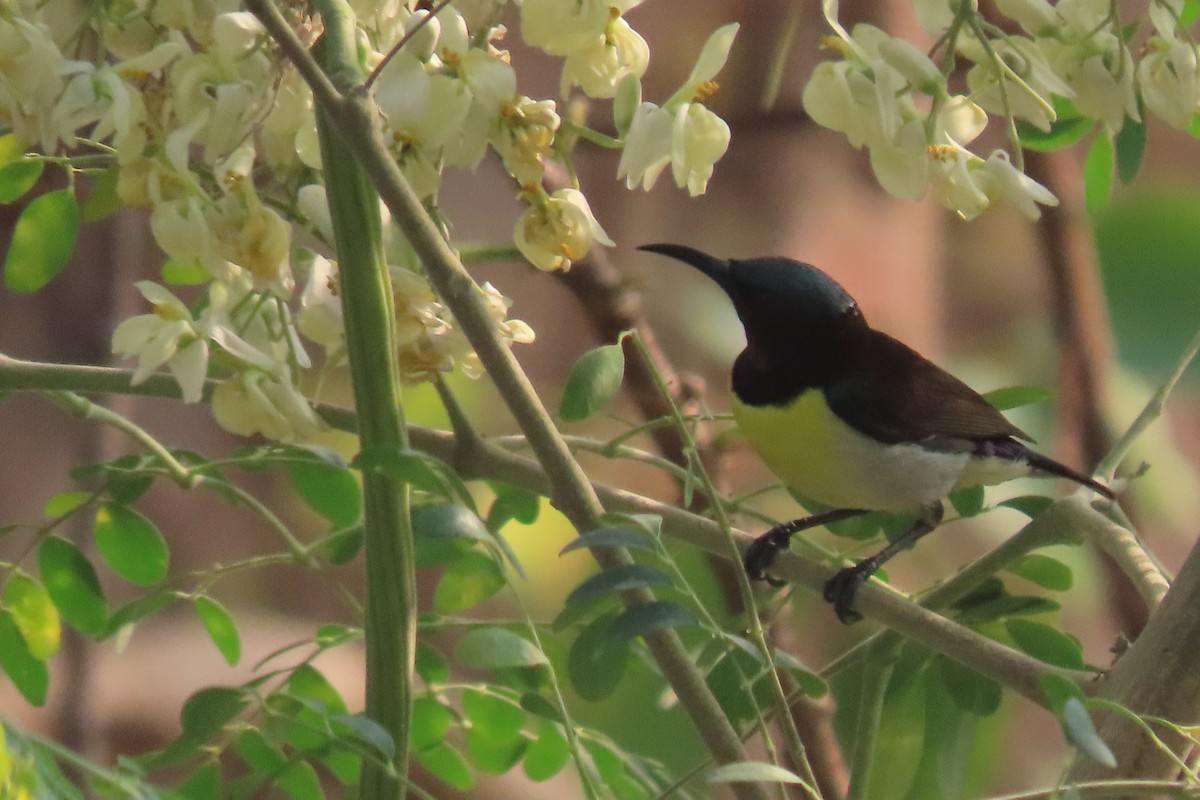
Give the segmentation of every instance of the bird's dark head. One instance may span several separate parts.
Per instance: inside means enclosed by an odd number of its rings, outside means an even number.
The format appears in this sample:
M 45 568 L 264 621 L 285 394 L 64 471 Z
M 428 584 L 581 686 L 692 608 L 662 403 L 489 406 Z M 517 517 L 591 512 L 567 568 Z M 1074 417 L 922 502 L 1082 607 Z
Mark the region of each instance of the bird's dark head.
M 866 327 L 856 302 L 838 283 L 816 267 L 784 257 L 769 257 L 740 260 L 719 259 L 689 247 L 671 244 L 651 244 L 637 248 L 671 257 L 689 264 L 714 280 L 730 297 L 746 331 L 748 343 L 753 349 L 768 350 L 799 347 L 826 346 L 846 332 Z

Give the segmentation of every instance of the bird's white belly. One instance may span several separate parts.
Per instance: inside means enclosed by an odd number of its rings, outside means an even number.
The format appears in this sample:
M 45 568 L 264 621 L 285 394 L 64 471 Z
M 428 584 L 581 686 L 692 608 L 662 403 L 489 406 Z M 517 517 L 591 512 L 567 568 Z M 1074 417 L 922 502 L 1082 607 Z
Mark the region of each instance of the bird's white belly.
M 914 444 L 885 445 L 851 428 L 833 413 L 819 390 L 808 390 L 787 407 L 752 407 L 733 399 L 733 412 L 744 435 L 771 470 L 800 495 L 832 507 L 902 512 L 915 510 L 939 500 L 958 485 L 970 458 L 969 454 L 931 451 Z

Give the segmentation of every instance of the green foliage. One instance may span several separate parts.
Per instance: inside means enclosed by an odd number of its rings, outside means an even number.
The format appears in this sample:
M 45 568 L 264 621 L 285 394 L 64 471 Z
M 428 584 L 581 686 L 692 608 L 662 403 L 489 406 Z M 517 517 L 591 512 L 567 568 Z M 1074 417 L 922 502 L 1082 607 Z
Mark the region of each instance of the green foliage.
M 32 200 L 21 213 L 14 227 L 4 266 L 5 285 L 14 293 L 27 294 L 39 291 L 62 271 L 73 253 L 79 230 L 79 211 L 73 191 L 65 189 L 46 193 Z
M 63 618 L 83 633 L 97 635 L 104 632 L 108 614 L 106 601 L 94 568 L 77 546 L 55 535 L 46 538 L 38 548 L 37 557 L 43 583 Z
M 1084 190 L 1085 204 L 1088 211 L 1094 214 L 1104 209 L 1108 204 L 1114 187 L 1116 163 L 1115 151 L 1112 139 L 1106 133 L 1102 132 L 1095 136 L 1086 156 L 1084 167 Z
M 236 665 L 241 657 L 241 641 L 233 616 L 219 602 L 209 597 L 201 596 L 194 599 L 194 607 L 206 631 L 222 656 L 231 665 Z
M 109 504 L 99 508 L 96 513 L 93 533 L 97 549 L 106 562 L 115 572 L 128 581 L 140 586 L 150 586 L 161 582 L 167 574 L 169 557 L 166 541 L 153 523 L 133 510 L 121 505 Z
M 587 352 L 578 359 L 568 375 L 559 408 L 559 417 L 567 422 L 579 422 L 589 417 L 607 405 L 620 389 L 624 371 L 624 355 L 620 344 L 602 346 Z

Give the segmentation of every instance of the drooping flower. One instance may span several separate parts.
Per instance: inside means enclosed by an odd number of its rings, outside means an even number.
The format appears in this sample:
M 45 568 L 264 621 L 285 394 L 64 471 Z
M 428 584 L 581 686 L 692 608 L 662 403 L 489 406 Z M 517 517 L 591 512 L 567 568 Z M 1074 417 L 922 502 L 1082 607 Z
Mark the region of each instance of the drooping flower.
M 593 215 L 584 195 L 576 189 L 565 188 L 557 191 L 526 209 L 518 219 L 514 229 L 514 242 L 523 255 L 537 268 L 547 271 L 570 269 L 572 262 L 583 259 L 595 241 L 609 247 L 615 244 L 608 236 Z

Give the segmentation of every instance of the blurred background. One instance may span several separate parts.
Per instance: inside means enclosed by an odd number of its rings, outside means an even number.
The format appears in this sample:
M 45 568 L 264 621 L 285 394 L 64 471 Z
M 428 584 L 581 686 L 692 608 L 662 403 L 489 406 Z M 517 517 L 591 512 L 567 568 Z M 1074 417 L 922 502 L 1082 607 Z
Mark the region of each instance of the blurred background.
M 732 20 L 743 25 L 711 106 L 732 125 L 732 143 L 703 197 L 691 199 L 664 178 L 651 192 L 627 191 L 615 179 L 618 154 L 581 144 L 575 152 L 582 187 L 616 247 L 602 255 L 676 370 L 703 391 L 701 404 L 715 412 L 727 411 L 726 370 L 743 343 L 737 319 L 718 290 L 688 268 L 633 250 L 639 243 L 682 242 L 726 258 L 778 254 L 811 262 L 830 273 L 857 298 L 868 320 L 948 368 L 980 391 L 1016 385 L 1047 386 L 1054 399 L 1013 412 L 1012 419 L 1059 459 L 1089 470 L 1162 380 L 1200 323 L 1200 150 L 1192 137 L 1151 120 L 1143 170 L 1095 214 L 1082 209 L 1080 166 L 1087 142 L 1053 155 L 1028 154 L 1030 173 L 1063 200 L 1036 225 L 1004 208 L 964 224 L 929 200 L 913 203 L 891 199 L 876 186 L 864 153 L 808 121 L 798 100 L 827 32 L 816 2 L 803 3 L 778 102 L 768 111 L 760 106 L 769 68 L 793 4 L 779 0 L 652 0 L 627 15 L 652 48 L 645 97 L 662 100 L 683 82 L 710 31 Z M 278 567 L 224 577 L 214 591 L 238 619 L 245 650 L 240 667 L 227 667 L 191 611 L 169 612 L 140 627 L 123 651 L 71 638 L 55 662 L 48 706 L 33 710 L 0 681 L 0 714 L 103 760 L 162 744 L 177 733 L 179 706 L 199 686 L 241 682 L 262 655 L 308 636 L 320 621 L 351 622 L 327 585 L 294 568 Z M 111 332 L 119 320 L 144 309 L 132 281 L 157 277 L 163 260 L 140 212 L 129 211 L 85 228 L 75 258 L 63 275 L 38 295 L 0 294 L 0 351 L 15 357 L 52 362 L 108 364 Z M 70 417 L 38 396 L 17 394 L 0 401 L 0 523 L 39 524 L 48 498 L 72 488 L 71 467 L 125 453 L 130 443 Z M 1170 569 L 1177 567 L 1197 531 L 1200 419 L 1194 370 L 1134 455 L 1151 466 L 1126 495 L 1144 538 Z M 581 352 L 614 339 L 592 323 L 600 296 L 516 260 L 477 264 L 472 270 L 514 300 L 511 314 L 534 327 L 538 340 L 516 352 L 550 408 L 556 407 L 564 376 Z M 259 519 L 207 496 L 159 484 L 138 506 L 169 537 L 174 577 L 272 549 L 275 540 Z M 662 701 L 649 674 L 637 674 L 622 685 L 618 702 L 576 703 L 577 715 L 633 748 L 682 769 L 695 764 L 700 752 L 681 712 Z M 1105 665 L 1118 632 L 1133 636 L 1141 623 L 1136 596 L 1087 548 L 1055 549 L 1076 571 L 1076 586 L 1063 600 L 1063 628 L 1081 639 L 1088 663 Z M 1002 759 L 980 765 L 974 786 L 1011 792 L 1053 781 L 1067 752 L 1056 722 L 1024 701 L 1007 698 L 988 735 Z M 531 575 L 517 585 L 536 618 L 553 619 L 566 593 L 594 568 L 584 555 L 556 555 L 575 533 L 548 508 L 535 526 L 510 525 L 505 531 Z M 458 244 L 506 244 L 520 208 L 511 179 L 490 159 L 474 174 L 449 174 L 440 198 Z M 1000 510 L 947 527 L 893 563 L 890 579 L 903 589 L 922 589 L 1017 530 L 1023 517 Z M 218 457 L 241 444 L 217 427 L 207 409 L 158 400 L 115 397 L 108 402 L 171 445 Z M 798 590 L 787 616 L 798 657 L 817 668 L 872 628 L 843 628 L 816 598 Z M 719 426 L 710 452 L 722 486 L 737 494 L 772 483 L 755 456 Z M 292 492 L 284 474 L 250 474 L 244 484 L 299 531 L 317 535 L 323 524 Z M 678 502 L 678 486 L 657 470 L 591 457 L 584 462 L 594 479 Z M 456 377 L 453 383 L 473 420 L 487 434 L 512 434 L 516 429 L 486 384 Z M 843 20 L 866 21 L 926 44 L 907 2 L 843 3 Z M 513 58 L 526 95 L 556 97 L 560 64 L 513 39 Z M 361 665 L 355 651 L 343 647 L 319 663 L 355 708 L 361 705 Z M 603 418 L 567 430 L 604 440 L 641 420 L 638 405 L 624 394 Z M 411 422 L 445 426 L 435 393 L 420 387 L 405 393 Z M 799 513 L 784 491 L 762 494 L 760 509 L 781 519 Z M 989 489 L 989 501 L 1057 486 L 1033 484 Z M 608 104 L 583 109 L 598 130 L 612 131 Z M 331 573 L 350 587 L 360 586 L 361 559 Z M 5 244 L 20 207 L 0 207 L 0 244 Z M 523 777 L 484 779 L 475 794 L 487 797 Z M 102 573 L 113 606 L 129 587 Z M 1006 145 L 993 124 L 977 152 Z M 558 796 L 571 782 L 521 791 Z M 328 443 L 352 455 L 354 442 L 332 436 Z M 334 385 L 325 399 L 346 402 L 345 388 Z M 706 559 L 687 558 L 705 583 Z M 19 556 L 0 538 L 0 560 Z M 717 579 L 711 580 L 715 608 L 722 608 Z M 72 534 L 88 542 L 88 526 Z

